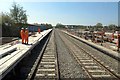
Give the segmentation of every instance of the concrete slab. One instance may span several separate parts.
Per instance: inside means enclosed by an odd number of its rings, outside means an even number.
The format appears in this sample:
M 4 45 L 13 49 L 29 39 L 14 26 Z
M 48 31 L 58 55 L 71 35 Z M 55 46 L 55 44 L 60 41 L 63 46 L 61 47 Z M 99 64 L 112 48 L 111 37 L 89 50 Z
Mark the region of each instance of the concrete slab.
M 14 66 L 22 60 L 30 51 L 31 50 L 39 43 L 39 41 L 43 39 L 46 35 L 52 31 L 52 29 L 47 29 L 49 30 L 44 30 L 44 31 L 40 33 L 42 34 L 37 34 L 39 33 L 35 34 L 36 37 L 31 36 L 29 37 L 29 41 L 28 45 L 22 44 L 21 45 L 21 40 L 20 40 L 17 42 L 11 47 L 9 48 L 11 48 L 15 47 L 16 49 L 16 51 L 12 53 L 11 54 L 4 57 L 0 59 L 0 74 L 1 72 L 0 76 L 3 78 L 10 70 L 14 68 Z M 8 51 L 6 49 L 2 51 Z
M 3 50 L 0 50 L 0 57 L 3 58 L 1 57 L 11 52 L 12 51 L 16 50 L 17 48 L 17 46 L 13 46 L 8 48 L 7 48 Z
M 117 47 L 115 46 L 110 46 L 113 50 L 117 50 Z

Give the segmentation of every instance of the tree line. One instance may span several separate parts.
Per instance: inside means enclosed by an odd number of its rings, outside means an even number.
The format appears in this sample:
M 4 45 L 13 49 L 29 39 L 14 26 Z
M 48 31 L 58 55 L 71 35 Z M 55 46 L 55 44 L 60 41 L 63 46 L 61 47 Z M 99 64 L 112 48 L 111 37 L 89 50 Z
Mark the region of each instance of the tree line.
M 64 28 L 75 29 L 79 29 L 90 30 L 99 31 L 103 30 L 108 31 L 117 31 L 115 30 L 119 31 L 120 29 L 120 27 L 114 24 L 111 24 L 107 26 L 103 26 L 103 24 L 101 23 L 97 23 L 97 24 L 93 26 L 89 26 L 79 25 L 64 25 L 60 23 L 56 24 L 55 28 Z
M 32 25 L 27 23 L 28 17 L 27 12 L 26 14 L 26 10 L 24 10 L 24 8 L 18 4 L 14 2 L 12 5 L 9 13 L 7 12 L 2 12 L 0 15 L 0 24 L 2 28 L 1 27 L 0 29 L 2 29 L 2 37 L 20 37 L 20 30 L 23 26 L 25 28 Z M 42 24 L 46 26 L 46 29 L 51 28 L 52 28 L 52 25 L 50 24 Z
M 2 36 L 5 37 L 19 37 L 20 35 L 19 36 L 19 31 L 21 27 L 24 27 L 22 24 L 27 24 L 27 17 L 26 10 L 22 9 L 24 8 L 22 7 L 18 4 L 17 3 L 13 3 L 12 6 L 11 10 L 10 8 L 10 13 L 6 12 L 2 12 L 0 16 L 1 16 L 0 21 L 1 21 L 2 29 Z M 16 25 L 18 24 L 21 24 L 20 26 Z

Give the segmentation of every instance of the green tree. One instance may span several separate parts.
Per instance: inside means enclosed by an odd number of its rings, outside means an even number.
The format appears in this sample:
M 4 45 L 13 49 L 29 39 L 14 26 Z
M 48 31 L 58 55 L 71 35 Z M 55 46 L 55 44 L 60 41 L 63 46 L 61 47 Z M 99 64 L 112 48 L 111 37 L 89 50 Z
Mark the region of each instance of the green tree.
M 47 24 L 47 22 L 45 25 L 47 29 L 53 28 L 51 24 Z
M 65 28 L 65 26 L 60 23 L 58 23 L 55 28 Z
M 2 11 L 1 17 L 2 15 L 1 19 L 2 17 L 2 24 L 5 25 L 12 25 L 13 24 L 13 20 L 11 18 L 8 13 L 3 13 Z
M 15 23 L 21 23 L 26 24 L 27 23 L 27 19 L 26 10 L 22 9 L 24 8 L 19 5 L 20 4 L 13 3 L 12 8 L 11 10 L 10 8 L 10 15 L 12 19 L 14 22 Z
M 110 30 L 115 30 L 117 26 L 114 24 L 110 24 L 109 27 Z
M 2 13 L 1 15 L 2 27 L 2 36 L 11 36 L 12 30 L 13 20 L 12 22 L 11 18 L 8 13 Z
M 103 27 L 102 23 L 97 23 L 95 26 L 95 30 L 101 30 Z
M 96 26 L 98 28 L 103 28 L 103 27 L 102 23 L 97 23 Z

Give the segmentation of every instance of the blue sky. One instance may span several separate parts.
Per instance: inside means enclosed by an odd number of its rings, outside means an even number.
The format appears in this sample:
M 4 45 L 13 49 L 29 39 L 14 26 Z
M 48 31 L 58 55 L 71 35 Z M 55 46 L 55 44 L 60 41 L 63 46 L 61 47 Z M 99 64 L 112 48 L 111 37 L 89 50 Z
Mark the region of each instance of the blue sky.
M 99 22 L 103 24 L 103 25 L 116 24 L 117 26 L 118 22 L 118 3 L 116 2 L 16 2 L 19 4 L 24 7 L 25 10 L 27 10 L 28 18 L 28 23 L 49 23 L 53 25 L 56 25 L 57 23 L 68 24 L 85 25 L 94 25 Z M 9 12 L 10 7 L 11 9 L 12 2 L 2 2 L 1 4 L 0 2 L 1 7 L 0 11 L 7 12 Z

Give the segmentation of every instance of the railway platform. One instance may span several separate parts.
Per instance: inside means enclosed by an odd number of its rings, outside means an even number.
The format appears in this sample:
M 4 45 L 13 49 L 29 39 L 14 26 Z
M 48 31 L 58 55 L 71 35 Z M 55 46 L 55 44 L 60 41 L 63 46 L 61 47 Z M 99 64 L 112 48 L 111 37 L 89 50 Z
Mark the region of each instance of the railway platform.
M 116 49 L 116 45 L 112 43 L 103 43 L 103 46 L 101 46 L 101 44 L 96 43 L 98 44 L 91 42 L 93 41 L 86 40 L 84 39 L 69 33 L 69 32 L 61 30 L 63 31 L 63 32 L 81 41 L 84 43 L 88 44 L 89 46 L 93 47 L 102 52 L 114 58 L 115 59 L 119 60 L 120 62 L 120 52 L 117 52 Z
M 0 74 L 1 72 L 0 76 L 0 80 L 9 72 L 24 58 L 27 54 L 29 54 L 32 49 L 46 36 L 53 30 L 51 29 L 47 29 L 49 30 L 45 30 L 39 34 L 37 32 L 36 34 L 29 37 L 29 41 L 28 45 L 22 44 L 21 40 L 19 40 L 15 41 L 13 45 L 9 44 L 2 45 L 0 48 Z

